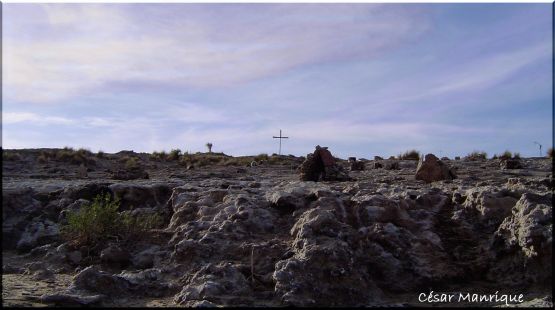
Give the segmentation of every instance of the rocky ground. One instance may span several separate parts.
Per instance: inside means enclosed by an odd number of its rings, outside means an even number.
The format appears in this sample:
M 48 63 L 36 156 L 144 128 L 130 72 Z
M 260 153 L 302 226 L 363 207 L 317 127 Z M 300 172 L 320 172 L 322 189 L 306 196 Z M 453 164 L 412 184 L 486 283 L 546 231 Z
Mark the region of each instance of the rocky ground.
M 89 160 L 40 159 L 41 150 L 3 150 L 2 181 L 3 242 L 2 306 L 94 305 L 103 306 L 345 306 L 504 306 L 505 302 L 421 302 L 422 294 L 472 294 L 523 295 L 522 302 L 510 305 L 552 307 L 552 160 L 547 158 L 525 158 L 520 161 L 521 169 L 503 169 L 500 160 L 442 160 L 443 164 L 456 173 L 456 179 L 426 183 L 415 178 L 418 161 L 402 160 L 391 166 L 391 160 L 364 161 L 365 170 L 348 172 L 353 181 L 300 182 L 297 169 L 303 159 L 283 156 L 277 160 L 260 160 L 250 165 L 224 165 L 218 163 L 196 167 L 176 160 L 154 160 L 146 154 L 127 152 L 97 156 Z M 90 202 L 97 194 L 107 192 L 121 199 L 121 212 L 159 214 L 165 221 L 159 228 L 151 229 L 133 243 L 114 240 L 102 245 L 75 248 L 59 234 L 66 213 Z M 121 157 L 136 158 L 142 173 L 127 175 Z M 348 162 L 340 162 L 348 171 Z

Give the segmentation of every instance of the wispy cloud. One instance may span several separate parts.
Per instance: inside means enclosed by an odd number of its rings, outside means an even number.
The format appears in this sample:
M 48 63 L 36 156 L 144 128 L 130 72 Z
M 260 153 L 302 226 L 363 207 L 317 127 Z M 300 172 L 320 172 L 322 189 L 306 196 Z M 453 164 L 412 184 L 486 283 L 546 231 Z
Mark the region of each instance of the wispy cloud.
M 92 92 L 106 84 L 121 81 L 139 81 L 164 82 L 192 87 L 208 87 L 227 86 L 271 75 L 303 65 L 338 59 L 357 57 L 368 57 L 381 50 L 392 47 L 409 38 L 419 34 L 427 27 L 419 15 L 409 9 L 392 10 L 386 6 L 374 5 L 337 5 L 329 6 L 307 5 L 260 5 L 255 8 L 248 6 L 203 6 L 188 10 L 186 6 L 174 6 L 180 15 L 176 16 L 172 10 L 157 14 L 156 6 L 140 6 L 142 21 L 136 14 L 137 8 L 120 5 L 57 5 L 36 5 L 26 8 L 43 17 L 28 23 L 41 26 L 41 35 L 32 40 L 21 40 L 16 36 L 6 36 L 4 81 L 9 99 L 26 102 L 53 102 Z M 7 29 L 28 26 L 18 19 L 18 7 L 8 6 L 5 11 Z M 37 32 L 36 28 L 25 28 Z
M 53 124 L 58 125 L 70 125 L 75 124 L 74 120 L 62 117 L 54 116 L 42 116 L 34 113 L 24 112 L 3 112 L 2 115 L 2 124 L 29 123 L 43 125 L 49 125 Z
M 169 4 L 159 5 L 125 4 L 18 5 L 3 5 L 3 145 L 11 147 L 56 146 L 72 145 L 115 151 L 122 149 L 149 151 L 176 148 L 192 151 L 202 151 L 206 142 L 214 142 L 214 149 L 235 155 L 275 152 L 277 143 L 272 137 L 281 129 L 292 138 L 284 142 L 284 152 L 305 155 L 315 144 L 328 145 L 341 156 L 392 155 L 410 148 L 444 151 L 443 155 L 457 155 L 476 148 L 520 151 L 525 156 L 529 142 L 538 140 L 547 145 L 552 138 L 551 129 L 551 17 L 545 5 L 512 5 L 304 4 Z

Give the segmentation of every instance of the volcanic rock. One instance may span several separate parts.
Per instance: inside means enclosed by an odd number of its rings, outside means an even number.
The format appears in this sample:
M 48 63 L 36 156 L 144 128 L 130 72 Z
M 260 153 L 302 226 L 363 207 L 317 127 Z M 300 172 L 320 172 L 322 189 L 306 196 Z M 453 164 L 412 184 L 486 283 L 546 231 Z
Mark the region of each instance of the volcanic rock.
M 219 264 L 209 264 L 202 267 L 197 271 L 189 275 L 185 276 L 185 284 L 180 293 L 176 295 L 174 299 L 177 304 L 188 306 L 204 300 L 208 301 L 215 304 L 234 304 L 243 296 L 250 294 L 251 290 L 248 282 L 244 275 L 231 263 L 223 263 Z
M 45 294 L 40 297 L 40 301 L 43 303 L 53 304 L 57 306 L 67 307 L 78 306 L 84 306 L 95 305 L 101 303 L 105 296 L 102 295 L 95 295 L 85 296 L 76 294 L 64 293 L 57 293 L 53 294 Z
M 112 245 L 101 251 L 100 258 L 102 262 L 108 263 L 125 264 L 129 263 L 130 258 L 130 254 L 126 251 L 117 246 L 113 245 Z
M 149 179 L 149 174 L 141 168 L 136 168 L 134 169 L 119 169 L 116 171 L 112 173 L 111 178 L 115 180 L 126 180 L 145 179 Z
M 385 160 L 384 169 L 389 170 L 399 170 L 400 168 L 399 163 L 400 162 L 394 159 L 388 159 L 386 162 Z
M 86 290 L 95 293 L 99 293 L 111 296 L 116 296 L 128 293 L 130 288 L 130 283 L 125 279 L 119 276 L 110 274 L 104 271 L 99 270 L 93 266 L 89 266 L 77 274 L 74 278 L 70 290 Z
M 415 178 L 418 180 L 422 180 L 428 183 L 443 180 L 451 180 L 456 178 L 455 173 L 433 154 L 427 154 L 424 159 L 425 160 L 420 159 L 416 172 Z
M 38 246 L 53 242 L 59 239 L 59 225 L 49 220 L 44 220 L 46 221 L 31 222 L 26 228 L 18 242 L 16 248 L 20 251 L 28 251 Z
M 321 147 L 318 145 L 312 154 L 307 154 L 305 161 L 301 164 L 300 171 L 300 181 L 314 181 L 316 182 L 321 180 L 328 181 L 345 181 L 351 179 L 341 166 L 337 164 L 335 159 L 327 149 L 327 147 Z
M 522 169 L 523 167 L 521 161 L 518 159 L 504 159 L 506 160 L 501 160 L 500 165 L 502 169 Z

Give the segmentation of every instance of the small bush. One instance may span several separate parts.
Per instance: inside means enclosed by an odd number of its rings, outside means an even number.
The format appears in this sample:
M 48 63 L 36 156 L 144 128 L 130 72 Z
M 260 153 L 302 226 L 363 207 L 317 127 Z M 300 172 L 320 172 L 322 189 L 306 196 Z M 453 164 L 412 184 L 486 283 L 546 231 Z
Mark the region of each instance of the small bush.
M 70 212 L 67 216 L 67 225 L 62 226 L 61 232 L 63 238 L 68 240 L 77 245 L 94 244 L 108 240 L 116 236 L 120 226 L 120 220 L 118 210 L 120 203 L 118 199 L 111 200 L 110 195 L 106 194 L 105 196 L 99 195 L 95 198 L 91 204 L 86 205 L 80 210 L 76 212 Z
M 414 150 L 410 150 L 398 155 L 398 158 L 402 160 L 419 160 L 420 158 L 420 154 L 418 151 Z
M 515 152 L 514 154 L 507 150 L 500 155 L 495 154 L 492 158 L 492 159 L 507 160 L 512 158 L 515 159 L 521 159 L 520 154 L 521 153 Z
M 37 160 L 38 162 L 43 164 L 47 162 L 52 159 L 55 159 L 56 157 L 56 152 L 43 151 L 42 150 L 37 158 Z
M 206 154 L 200 153 L 192 154 L 186 153 L 181 156 L 180 164 L 184 166 L 189 166 L 202 167 L 217 164 L 222 164 L 226 165 L 226 158 L 234 159 L 231 157 L 229 157 L 221 153 L 216 153 Z
M 168 154 L 166 158 L 169 160 L 178 160 L 180 155 L 181 155 L 181 150 L 179 149 L 172 149 L 169 154 Z
M 249 166 L 250 164 L 253 160 L 253 158 L 248 156 L 243 156 L 239 157 L 233 157 L 223 160 L 223 164 L 226 166 Z
M 66 162 L 79 165 L 82 164 L 86 165 L 89 164 L 95 164 L 94 160 L 89 157 L 93 155 L 92 151 L 82 148 L 76 151 L 72 148 L 68 147 L 64 147 L 63 149 L 55 151 L 53 155 L 48 152 L 43 152 L 44 155 L 48 154 L 49 155 L 44 157 L 48 159 L 48 158 L 52 157 L 59 161 Z
M 166 152 L 164 151 L 158 152 L 154 151 L 150 156 L 151 159 L 160 161 L 165 160 L 166 160 L 167 156 Z
M 68 162 L 72 161 L 75 151 L 74 153 L 73 149 L 68 149 L 67 147 L 63 149 L 56 152 L 55 154 L 55 158 L 60 161 L 67 162 Z
M 48 157 L 47 157 L 43 155 L 39 155 L 37 158 L 38 163 L 43 164 L 47 163 L 48 161 Z
M 101 150 L 99 150 L 97 154 L 96 153 L 97 158 L 106 158 L 106 154 Z
M 80 154 L 84 156 L 85 157 L 92 156 L 93 154 L 90 150 L 83 148 L 81 148 L 75 152 L 78 154 Z
M 254 161 L 263 161 L 261 160 L 268 161 L 269 159 L 269 158 L 268 154 L 263 153 L 261 154 L 260 154 L 254 157 Z
M 275 164 L 275 165 L 279 164 L 283 165 L 287 163 L 287 157 L 278 155 L 277 155 L 269 158 L 268 163 L 271 164 Z
M 75 246 L 90 245 L 95 245 L 111 240 L 127 240 L 138 237 L 150 229 L 158 227 L 163 223 L 163 218 L 157 214 L 140 215 L 134 216 L 128 213 L 119 213 L 120 202 L 118 198 L 112 200 L 109 194 L 99 195 L 94 198 L 93 202 L 87 205 L 83 206 L 81 210 L 74 212 L 70 212 L 67 216 L 67 224 L 63 225 L 61 229 L 61 236 Z
M 137 239 L 141 237 L 145 232 L 151 229 L 160 227 L 164 221 L 162 217 L 158 214 L 141 214 L 134 216 L 128 212 L 124 212 L 120 214 L 121 226 L 122 228 L 120 232 L 125 239 Z
M 83 164 L 87 164 L 88 162 L 88 158 L 82 153 L 76 153 L 71 157 L 70 162 L 73 164 L 79 164 L 77 165 Z
M 554 150 L 553 148 L 549 148 L 547 152 L 547 156 L 550 158 L 553 158 L 554 156 Z
M 465 158 L 468 160 L 486 160 L 487 158 L 487 153 L 483 151 L 473 151 L 472 153 L 468 154 Z
M 10 152 L 2 151 L 2 154 L 3 160 L 10 161 L 20 160 L 21 159 L 21 155 L 19 153 L 15 152 Z
M 511 159 L 513 155 L 512 154 L 510 151 L 506 150 L 504 153 L 499 156 L 500 161 L 501 160 L 504 160 Z
M 140 166 L 138 159 L 134 157 L 126 157 L 125 164 L 125 168 L 129 170 L 131 170 L 139 168 Z

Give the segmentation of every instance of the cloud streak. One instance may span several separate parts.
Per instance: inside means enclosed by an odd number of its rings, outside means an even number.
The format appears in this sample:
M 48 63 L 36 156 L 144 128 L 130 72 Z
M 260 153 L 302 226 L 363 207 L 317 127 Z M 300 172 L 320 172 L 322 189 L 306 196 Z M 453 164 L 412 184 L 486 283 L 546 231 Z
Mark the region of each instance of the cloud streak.
M 25 123 L 41 125 L 70 125 L 75 124 L 75 120 L 70 119 L 62 117 L 54 116 L 42 116 L 34 113 L 24 112 L 6 112 L 2 114 L 2 124 L 8 124 Z
M 249 6 L 234 7 L 207 5 L 188 10 L 186 6 L 174 6 L 181 15 L 174 19 L 171 10 L 156 14 L 156 6 L 141 6 L 143 20 L 137 21 L 138 8 L 124 5 L 57 5 L 36 5 L 25 7 L 42 17 L 28 23 L 40 25 L 42 35 L 34 40 L 21 40 L 16 36 L 7 36 L 5 47 L 5 81 L 8 98 L 23 102 L 54 102 L 92 92 L 106 84 L 121 81 L 145 81 L 201 88 L 229 86 L 280 73 L 300 66 L 338 59 L 369 57 L 382 50 L 394 47 L 404 40 L 419 35 L 426 27 L 421 18 L 409 9 L 394 10 L 378 5 L 338 5 L 328 6 L 306 5 L 259 5 L 256 10 Z M 7 31 L 30 25 L 21 25 L 21 20 L 16 21 L 19 6 L 9 6 L 5 9 Z M 73 34 L 65 33 L 64 29 L 71 29 Z M 140 26 L 147 31 L 133 30 Z M 255 13 L 260 17 L 251 17 Z

